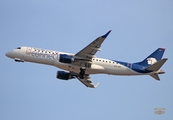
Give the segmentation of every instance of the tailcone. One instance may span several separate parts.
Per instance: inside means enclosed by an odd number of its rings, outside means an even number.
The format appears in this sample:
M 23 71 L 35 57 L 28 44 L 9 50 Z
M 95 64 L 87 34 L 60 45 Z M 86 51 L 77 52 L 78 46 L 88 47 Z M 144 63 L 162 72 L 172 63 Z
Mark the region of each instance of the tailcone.
M 165 71 L 163 70 L 159 70 L 158 69 L 157 74 L 165 74 Z

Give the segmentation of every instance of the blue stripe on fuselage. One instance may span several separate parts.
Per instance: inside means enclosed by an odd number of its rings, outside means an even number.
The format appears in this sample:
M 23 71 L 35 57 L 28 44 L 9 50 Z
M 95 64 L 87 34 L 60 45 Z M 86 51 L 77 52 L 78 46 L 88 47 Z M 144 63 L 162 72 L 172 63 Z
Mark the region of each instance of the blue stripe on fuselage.
M 132 70 L 139 73 L 148 73 L 152 71 L 148 71 L 144 69 L 147 68 L 143 66 L 135 63 L 130 63 L 124 62 L 113 60 L 113 61 L 118 63 L 126 67 L 127 67 Z

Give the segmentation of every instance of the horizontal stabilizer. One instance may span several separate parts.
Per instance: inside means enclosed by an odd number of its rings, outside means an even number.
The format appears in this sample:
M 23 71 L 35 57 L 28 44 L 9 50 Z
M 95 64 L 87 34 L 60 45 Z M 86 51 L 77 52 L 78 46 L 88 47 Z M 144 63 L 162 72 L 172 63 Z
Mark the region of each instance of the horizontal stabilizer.
M 161 80 L 160 79 L 157 73 L 153 73 L 151 74 L 150 75 L 150 76 L 157 80 Z
M 165 58 L 161 60 L 146 68 L 145 70 L 152 71 L 158 71 L 161 67 L 167 60 L 167 58 Z

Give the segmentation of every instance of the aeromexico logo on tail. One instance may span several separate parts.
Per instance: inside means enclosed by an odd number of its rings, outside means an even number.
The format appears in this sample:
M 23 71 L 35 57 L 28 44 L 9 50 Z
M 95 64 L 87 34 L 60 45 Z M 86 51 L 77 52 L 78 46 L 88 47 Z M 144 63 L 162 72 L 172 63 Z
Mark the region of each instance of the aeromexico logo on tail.
M 147 63 L 150 65 L 152 65 L 158 61 L 154 58 L 147 58 Z

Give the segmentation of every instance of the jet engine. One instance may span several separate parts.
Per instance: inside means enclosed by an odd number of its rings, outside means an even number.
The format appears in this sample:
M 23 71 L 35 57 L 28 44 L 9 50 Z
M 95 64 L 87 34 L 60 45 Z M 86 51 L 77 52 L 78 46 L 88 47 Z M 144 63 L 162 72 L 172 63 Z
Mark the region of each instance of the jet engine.
M 65 54 L 60 54 L 59 58 L 59 62 L 66 63 L 70 63 L 74 62 L 74 60 L 73 56 L 72 56 Z
M 56 79 L 57 78 L 63 80 L 67 80 L 75 78 L 75 77 L 70 74 L 69 72 L 61 71 L 57 71 Z

